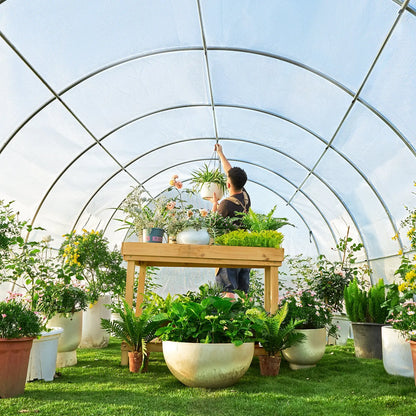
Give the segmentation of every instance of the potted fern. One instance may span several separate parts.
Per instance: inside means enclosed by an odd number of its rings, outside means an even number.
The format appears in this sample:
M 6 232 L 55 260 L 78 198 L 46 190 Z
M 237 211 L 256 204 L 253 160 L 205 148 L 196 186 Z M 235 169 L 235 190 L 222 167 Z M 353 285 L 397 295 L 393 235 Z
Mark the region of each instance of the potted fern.
M 166 316 L 163 314 L 155 314 L 153 308 L 150 307 L 144 308 L 141 315 L 136 316 L 133 308 L 128 305 L 123 299 L 123 307 L 113 306 L 113 312 L 119 314 L 120 320 L 101 319 L 101 325 L 104 330 L 126 343 L 129 349 L 128 353 L 129 359 L 129 368 L 130 372 L 138 372 L 147 371 L 147 343 L 151 341 L 155 336 L 156 330 L 162 326 L 166 321 Z
M 214 169 L 210 169 L 208 165 L 204 163 L 204 166 L 191 172 L 191 181 L 195 186 L 196 190 L 200 192 L 202 199 L 209 199 L 213 197 L 214 192 L 215 192 L 217 199 L 221 199 L 226 191 L 227 184 L 227 180 L 225 175 L 221 172 L 219 168 Z
M 282 324 L 286 317 L 288 312 L 288 305 L 287 303 L 273 315 L 269 315 L 265 313 L 261 316 L 262 327 L 258 334 L 258 339 L 266 354 L 259 356 L 260 370 L 262 376 L 277 376 L 280 370 L 281 356 L 281 351 L 303 341 L 305 335 L 294 330 L 297 326 L 304 322 L 304 320 L 292 320 L 282 327 Z
M 344 289 L 344 296 L 346 311 L 348 316 L 352 323 L 352 327 L 354 336 L 355 352 L 356 357 L 361 358 L 371 358 L 382 359 L 381 328 L 385 323 L 389 311 L 385 305 L 386 299 L 384 280 L 380 279 L 377 284 L 371 287 L 368 291 L 359 284 L 357 277 Z

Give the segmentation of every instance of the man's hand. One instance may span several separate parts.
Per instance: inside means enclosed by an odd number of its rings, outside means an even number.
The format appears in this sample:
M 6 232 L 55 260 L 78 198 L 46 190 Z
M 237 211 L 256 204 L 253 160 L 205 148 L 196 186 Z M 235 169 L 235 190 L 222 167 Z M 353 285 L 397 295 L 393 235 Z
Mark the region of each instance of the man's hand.
M 215 212 L 217 211 L 218 203 L 218 199 L 216 194 L 214 191 L 213 195 L 214 196 L 208 199 L 212 202 L 213 206 L 212 211 Z
M 218 154 L 222 153 L 221 154 L 223 153 L 222 148 L 222 146 L 218 143 L 216 143 L 214 147 L 214 149 Z

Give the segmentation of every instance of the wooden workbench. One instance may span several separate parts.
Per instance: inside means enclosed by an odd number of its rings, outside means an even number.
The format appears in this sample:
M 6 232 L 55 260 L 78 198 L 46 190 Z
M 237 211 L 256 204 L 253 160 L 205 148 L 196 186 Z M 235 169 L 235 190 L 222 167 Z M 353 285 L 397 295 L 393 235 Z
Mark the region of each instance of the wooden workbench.
M 147 266 L 172 267 L 204 267 L 215 268 L 219 267 L 238 268 L 263 268 L 265 272 L 264 297 L 264 306 L 267 311 L 274 313 L 278 305 L 278 268 L 282 263 L 284 255 L 284 249 L 256 247 L 245 247 L 202 245 L 180 245 L 182 244 L 123 242 L 121 251 L 124 259 L 127 263 L 126 293 L 125 300 L 131 307 L 133 303 L 133 292 L 136 266 L 140 267 L 138 282 L 138 290 L 136 302 L 136 315 L 140 315 L 144 291 Z M 127 365 L 126 358 L 122 355 L 122 365 Z
M 147 266 L 172 267 L 207 267 L 214 268 L 218 267 L 239 268 L 263 268 L 265 272 L 265 293 L 264 306 L 267 311 L 275 312 L 278 304 L 278 268 L 282 263 L 284 255 L 284 249 L 253 247 L 217 246 L 213 245 L 192 245 L 125 242 L 121 245 L 123 257 L 127 264 L 126 300 L 129 305 L 133 305 L 133 293 L 135 270 L 136 266 L 140 267 L 138 286 L 136 314 L 141 314 L 140 305 L 142 304 Z

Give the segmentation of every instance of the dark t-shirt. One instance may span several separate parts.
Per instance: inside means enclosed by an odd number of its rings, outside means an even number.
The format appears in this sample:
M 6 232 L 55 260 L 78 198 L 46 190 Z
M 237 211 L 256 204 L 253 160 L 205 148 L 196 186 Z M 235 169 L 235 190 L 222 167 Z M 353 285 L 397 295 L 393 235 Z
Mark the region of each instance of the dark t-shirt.
M 217 210 L 220 215 L 224 217 L 234 217 L 236 212 L 244 212 L 244 206 L 247 213 L 251 205 L 250 197 L 244 188 L 242 193 L 232 195 L 232 197 L 238 199 L 241 203 L 241 204 L 230 201 L 228 198 L 224 199 L 219 205 Z M 245 206 L 244 194 L 247 196 L 248 202 Z

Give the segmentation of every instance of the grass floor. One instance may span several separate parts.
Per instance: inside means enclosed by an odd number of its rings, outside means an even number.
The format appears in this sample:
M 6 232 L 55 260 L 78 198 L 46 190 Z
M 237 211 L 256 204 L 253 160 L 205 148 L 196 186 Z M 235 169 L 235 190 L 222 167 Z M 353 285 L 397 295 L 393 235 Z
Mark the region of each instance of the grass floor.
M 149 365 L 149 372 L 145 374 L 130 374 L 127 367 L 120 367 L 120 342 L 111 339 L 109 347 L 104 349 L 88 349 L 78 350 L 78 364 L 73 367 L 59 369 L 61 376 L 52 382 L 36 381 L 27 383 L 24 395 L 16 398 L 0 400 L 0 416 L 24 414 L 85 416 L 128 415 L 142 416 L 147 415 L 247 415 L 251 416 L 278 415 L 378 415 L 416 416 L 416 388 L 413 379 L 387 375 L 380 360 L 355 359 L 352 340 L 347 346 L 328 346 L 325 355 L 315 368 L 293 372 L 284 360 L 278 377 L 260 377 L 258 360 L 255 356 L 248 372 L 236 385 L 228 388 L 215 390 L 185 387 L 171 375 L 164 362 L 162 353 L 151 353 Z

